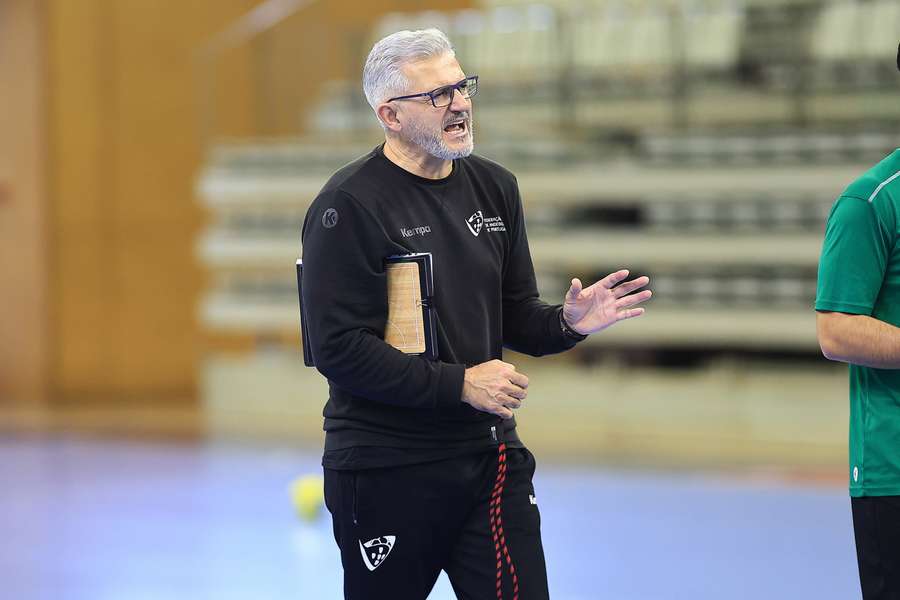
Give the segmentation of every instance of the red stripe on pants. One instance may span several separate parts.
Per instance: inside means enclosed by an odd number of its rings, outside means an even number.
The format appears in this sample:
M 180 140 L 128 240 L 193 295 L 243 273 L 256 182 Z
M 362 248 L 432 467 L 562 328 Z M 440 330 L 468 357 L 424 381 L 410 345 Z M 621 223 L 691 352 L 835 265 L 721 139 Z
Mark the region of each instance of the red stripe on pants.
M 513 600 L 518 600 L 518 581 L 514 566 L 507 547 L 502 522 L 502 496 L 507 467 L 506 460 L 506 448 L 505 443 L 500 443 L 498 450 L 498 469 L 496 481 L 491 496 L 489 509 L 491 532 L 495 547 L 497 572 L 496 577 L 496 588 L 498 600 L 503 600 L 502 585 L 503 563 L 504 559 L 508 566 L 509 573 L 512 579 L 513 591 Z

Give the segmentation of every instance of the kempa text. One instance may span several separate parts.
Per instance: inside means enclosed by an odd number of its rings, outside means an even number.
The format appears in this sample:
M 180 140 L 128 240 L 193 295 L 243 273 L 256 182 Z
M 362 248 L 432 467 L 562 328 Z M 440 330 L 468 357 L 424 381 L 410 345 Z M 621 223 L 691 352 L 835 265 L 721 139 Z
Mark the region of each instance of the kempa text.
M 432 232 L 430 226 L 419 226 L 421 227 L 407 228 L 403 228 L 401 227 L 400 231 L 403 237 L 407 238 L 417 235 L 423 236 Z

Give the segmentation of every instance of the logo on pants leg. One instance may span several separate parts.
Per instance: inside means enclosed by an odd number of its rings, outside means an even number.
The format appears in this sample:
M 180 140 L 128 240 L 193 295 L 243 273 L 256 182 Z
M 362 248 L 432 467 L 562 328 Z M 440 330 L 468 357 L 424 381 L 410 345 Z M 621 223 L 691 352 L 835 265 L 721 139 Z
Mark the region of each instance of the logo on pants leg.
M 366 542 L 359 541 L 360 548 L 364 563 L 369 570 L 373 571 L 384 562 L 394 546 L 397 536 L 389 535 L 373 539 Z

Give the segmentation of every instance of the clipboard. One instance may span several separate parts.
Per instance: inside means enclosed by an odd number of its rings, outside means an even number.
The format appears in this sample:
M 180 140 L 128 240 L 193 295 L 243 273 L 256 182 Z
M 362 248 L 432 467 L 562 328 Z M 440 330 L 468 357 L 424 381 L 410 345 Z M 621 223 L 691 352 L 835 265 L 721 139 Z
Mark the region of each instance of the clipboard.
M 296 262 L 297 288 L 298 287 L 300 327 L 302 350 L 304 365 L 310 367 L 315 367 L 314 359 L 308 336 L 307 322 L 303 308 L 302 289 L 302 283 L 303 263 L 302 259 L 297 259 Z
M 386 317 L 384 341 L 404 353 L 419 356 L 429 360 L 437 360 L 438 356 L 433 300 L 434 296 L 433 260 L 430 252 L 389 256 L 383 260 L 387 277 L 388 313 Z M 306 318 L 302 300 L 302 258 L 296 261 L 300 311 L 300 324 L 304 363 L 307 367 L 316 365 L 307 333 Z

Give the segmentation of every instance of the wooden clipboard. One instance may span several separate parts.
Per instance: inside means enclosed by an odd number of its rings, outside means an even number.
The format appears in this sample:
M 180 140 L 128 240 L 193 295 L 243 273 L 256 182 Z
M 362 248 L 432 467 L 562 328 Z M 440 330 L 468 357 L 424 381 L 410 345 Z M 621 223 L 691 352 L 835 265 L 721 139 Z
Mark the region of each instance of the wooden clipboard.
M 437 360 L 438 356 L 433 303 L 434 289 L 432 255 L 428 253 L 415 253 L 387 257 L 384 262 L 387 279 L 388 311 L 386 317 L 384 341 L 406 354 L 417 355 L 430 360 Z M 300 323 L 304 363 L 307 367 L 316 365 L 307 333 L 306 320 L 302 299 L 302 258 L 296 262 L 300 311 Z

